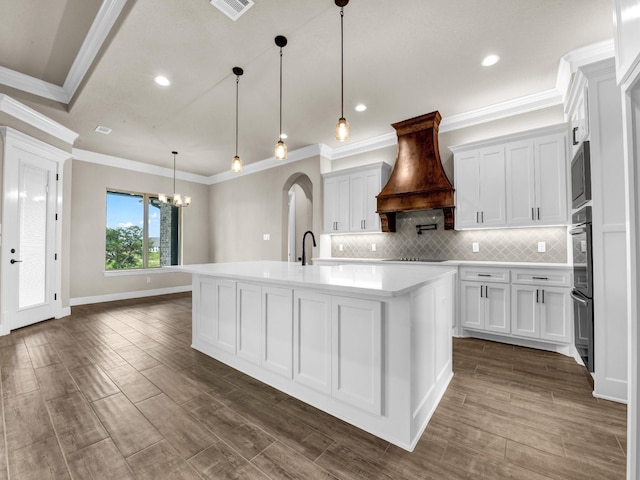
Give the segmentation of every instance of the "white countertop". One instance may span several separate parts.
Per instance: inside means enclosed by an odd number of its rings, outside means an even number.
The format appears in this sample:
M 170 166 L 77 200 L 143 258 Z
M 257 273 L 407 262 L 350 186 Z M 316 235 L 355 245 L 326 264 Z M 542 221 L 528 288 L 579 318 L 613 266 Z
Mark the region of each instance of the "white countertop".
M 312 265 L 302 266 L 298 263 L 271 261 L 255 261 L 252 262 L 218 263 L 172 266 L 166 268 L 177 271 L 235 280 L 311 288 L 340 292 L 348 292 L 371 295 L 390 297 L 403 295 L 444 275 L 453 274 L 457 269 L 456 265 L 436 264 L 409 269 L 407 265 L 365 265 L 359 264 L 326 266 Z
M 459 260 L 449 260 L 432 262 L 410 261 L 405 261 L 388 259 L 370 258 L 351 258 L 328 257 L 324 258 L 315 258 L 311 261 L 317 261 L 348 264 L 361 264 L 406 265 L 429 266 L 473 266 L 507 268 L 541 268 L 564 269 L 571 269 L 572 265 L 565 263 L 517 262 L 501 262 L 481 261 Z

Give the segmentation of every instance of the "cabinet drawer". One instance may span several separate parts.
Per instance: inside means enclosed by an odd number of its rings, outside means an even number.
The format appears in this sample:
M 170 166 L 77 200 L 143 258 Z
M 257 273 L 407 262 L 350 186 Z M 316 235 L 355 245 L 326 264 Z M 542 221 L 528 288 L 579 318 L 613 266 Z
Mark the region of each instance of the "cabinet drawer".
M 460 269 L 460 279 L 470 281 L 492 282 L 501 283 L 508 283 L 510 280 L 510 271 L 506 269 L 487 267 L 489 268 L 464 267 Z
M 565 270 L 529 269 L 513 269 L 511 272 L 512 283 L 517 284 L 556 286 L 563 286 L 570 287 L 571 283 L 572 271 L 569 269 Z

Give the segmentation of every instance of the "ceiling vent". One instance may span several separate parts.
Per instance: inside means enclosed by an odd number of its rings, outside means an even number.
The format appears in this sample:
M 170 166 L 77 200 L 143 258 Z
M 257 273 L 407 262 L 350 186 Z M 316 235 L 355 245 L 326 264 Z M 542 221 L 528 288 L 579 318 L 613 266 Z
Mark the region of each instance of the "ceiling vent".
M 252 6 L 254 5 L 254 1 L 250 0 L 210 0 L 211 5 L 212 5 L 218 9 L 234 21 L 235 21 L 242 15 Z

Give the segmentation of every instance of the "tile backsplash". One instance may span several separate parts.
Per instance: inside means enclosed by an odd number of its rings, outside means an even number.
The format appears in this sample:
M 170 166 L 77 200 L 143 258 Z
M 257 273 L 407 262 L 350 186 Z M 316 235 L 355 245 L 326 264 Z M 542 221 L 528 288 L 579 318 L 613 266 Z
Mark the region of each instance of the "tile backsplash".
M 567 263 L 567 227 L 546 227 L 485 230 L 445 231 L 442 210 L 417 211 L 416 212 L 398 213 L 396 222 L 397 232 L 391 233 L 336 235 L 331 237 L 332 256 L 339 258 L 392 258 L 413 257 L 437 260 L 454 260 L 516 262 Z M 425 231 L 419 236 L 416 232 L 416 225 L 437 223 L 437 229 Z M 538 242 L 545 242 L 546 251 L 542 253 L 538 251 Z M 479 251 L 473 253 L 472 248 L 473 243 L 478 243 Z M 374 243 L 377 251 L 371 251 Z

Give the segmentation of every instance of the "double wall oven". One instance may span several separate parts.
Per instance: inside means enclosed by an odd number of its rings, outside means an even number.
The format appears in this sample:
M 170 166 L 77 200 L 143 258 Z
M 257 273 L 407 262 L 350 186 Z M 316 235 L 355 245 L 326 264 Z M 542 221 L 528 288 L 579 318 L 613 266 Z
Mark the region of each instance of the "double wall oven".
M 575 345 L 585 365 L 590 372 L 594 372 L 594 327 L 593 304 L 593 278 L 592 255 L 592 219 L 590 206 L 585 206 L 573 214 L 570 232 L 572 239 L 574 288 L 571 293 L 574 310 Z

